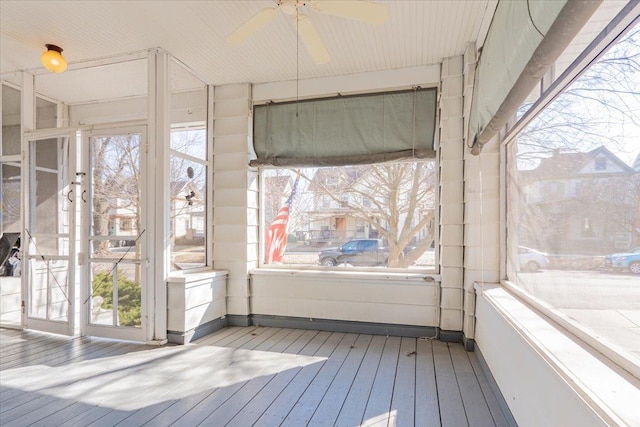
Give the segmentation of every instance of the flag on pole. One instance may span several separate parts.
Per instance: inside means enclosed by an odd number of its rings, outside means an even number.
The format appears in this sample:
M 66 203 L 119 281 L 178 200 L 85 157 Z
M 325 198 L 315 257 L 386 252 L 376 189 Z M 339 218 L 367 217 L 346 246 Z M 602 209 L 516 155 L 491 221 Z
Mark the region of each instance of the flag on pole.
M 299 170 L 290 195 L 268 228 L 266 234 L 266 239 L 265 264 L 280 263 L 282 262 L 283 257 L 287 242 L 287 229 L 290 211 L 296 192 L 300 176 Z

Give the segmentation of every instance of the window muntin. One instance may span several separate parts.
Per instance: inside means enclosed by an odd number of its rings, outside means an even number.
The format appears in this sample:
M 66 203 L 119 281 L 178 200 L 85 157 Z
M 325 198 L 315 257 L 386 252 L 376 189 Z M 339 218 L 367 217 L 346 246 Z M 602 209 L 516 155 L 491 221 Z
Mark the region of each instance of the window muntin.
M 585 72 L 523 129 L 508 146 L 507 199 L 508 238 L 507 247 L 507 278 L 590 330 L 596 335 L 628 351 L 628 355 L 640 365 L 640 358 L 633 350 L 638 342 L 636 331 L 638 326 L 629 317 L 640 308 L 640 289 L 636 284 L 640 276 L 640 259 L 633 249 L 640 244 L 640 94 L 640 27 L 636 26 Z M 523 252 L 522 247 L 532 248 L 533 252 Z
M 367 268 L 427 269 L 432 271 L 435 267 L 435 227 L 437 174 L 434 160 L 387 163 L 368 165 L 291 169 L 279 168 L 262 168 L 262 179 L 263 197 L 262 244 L 263 250 L 262 267 L 312 268 L 332 268 L 327 264 L 320 265 L 321 251 L 338 249 L 360 251 L 362 259 L 343 260 L 337 256 L 335 266 L 353 268 L 357 265 Z M 270 262 L 264 254 L 270 253 L 269 229 L 295 189 L 295 193 L 288 208 L 287 241 L 281 262 Z M 376 257 L 371 257 L 373 245 L 379 245 L 380 249 Z M 296 187 L 295 183 L 298 171 L 301 175 Z M 367 241 L 355 239 L 377 239 Z

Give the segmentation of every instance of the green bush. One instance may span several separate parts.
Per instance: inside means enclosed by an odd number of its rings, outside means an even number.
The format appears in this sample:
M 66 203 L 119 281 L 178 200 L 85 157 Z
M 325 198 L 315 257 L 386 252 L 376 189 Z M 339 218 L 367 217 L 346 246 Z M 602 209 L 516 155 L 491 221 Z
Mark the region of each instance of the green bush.
M 141 326 L 141 287 L 133 281 L 127 279 L 122 271 L 119 271 L 117 276 L 118 288 L 118 315 L 120 326 L 132 326 L 137 327 Z M 100 272 L 95 274 L 92 282 L 93 296 L 99 296 L 103 298 L 102 309 L 113 309 L 113 275 L 109 272 Z

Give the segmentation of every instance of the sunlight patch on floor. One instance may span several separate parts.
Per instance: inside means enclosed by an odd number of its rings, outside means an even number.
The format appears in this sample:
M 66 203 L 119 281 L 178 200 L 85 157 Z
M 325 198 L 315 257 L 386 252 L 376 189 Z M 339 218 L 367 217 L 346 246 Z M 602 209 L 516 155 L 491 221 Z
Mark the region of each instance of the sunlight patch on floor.
M 188 382 L 189 386 L 187 396 L 250 380 L 257 377 L 275 374 L 282 371 L 324 361 L 326 358 L 248 350 L 240 350 L 211 346 L 182 346 L 142 351 L 55 367 L 39 365 L 7 370 L 0 372 L 2 387 L 40 393 L 62 399 L 76 400 L 80 402 L 122 410 L 135 410 L 164 401 L 186 397 L 182 384 Z M 158 391 L 150 395 L 149 389 Z

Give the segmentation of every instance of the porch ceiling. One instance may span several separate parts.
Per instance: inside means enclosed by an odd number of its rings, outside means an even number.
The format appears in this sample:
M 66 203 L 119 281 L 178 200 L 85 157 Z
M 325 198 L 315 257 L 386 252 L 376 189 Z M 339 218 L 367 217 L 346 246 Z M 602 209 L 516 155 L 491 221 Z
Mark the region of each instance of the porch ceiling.
M 3 0 L 0 4 L 0 73 L 7 73 L 25 69 L 34 71 L 42 69 L 39 59 L 46 43 L 60 45 L 71 65 L 159 47 L 166 50 L 189 67 L 207 83 L 218 85 L 242 82 L 258 83 L 291 80 L 297 77 L 296 62 L 300 79 L 342 75 L 439 63 L 444 58 L 462 54 L 468 42 L 482 43 L 496 5 L 497 0 L 451 1 L 378 1 L 388 6 L 389 16 L 385 24 L 375 25 L 318 13 L 306 6 L 301 9 L 309 15 L 326 46 L 331 58 L 327 64 L 315 65 L 301 43 L 296 60 L 296 36 L 294 24 L 282 12 L 239 47 L 229 46 L 223 39 L 262 8 L 275 6 L 273 0 L 236 1 L 45 1 Z

